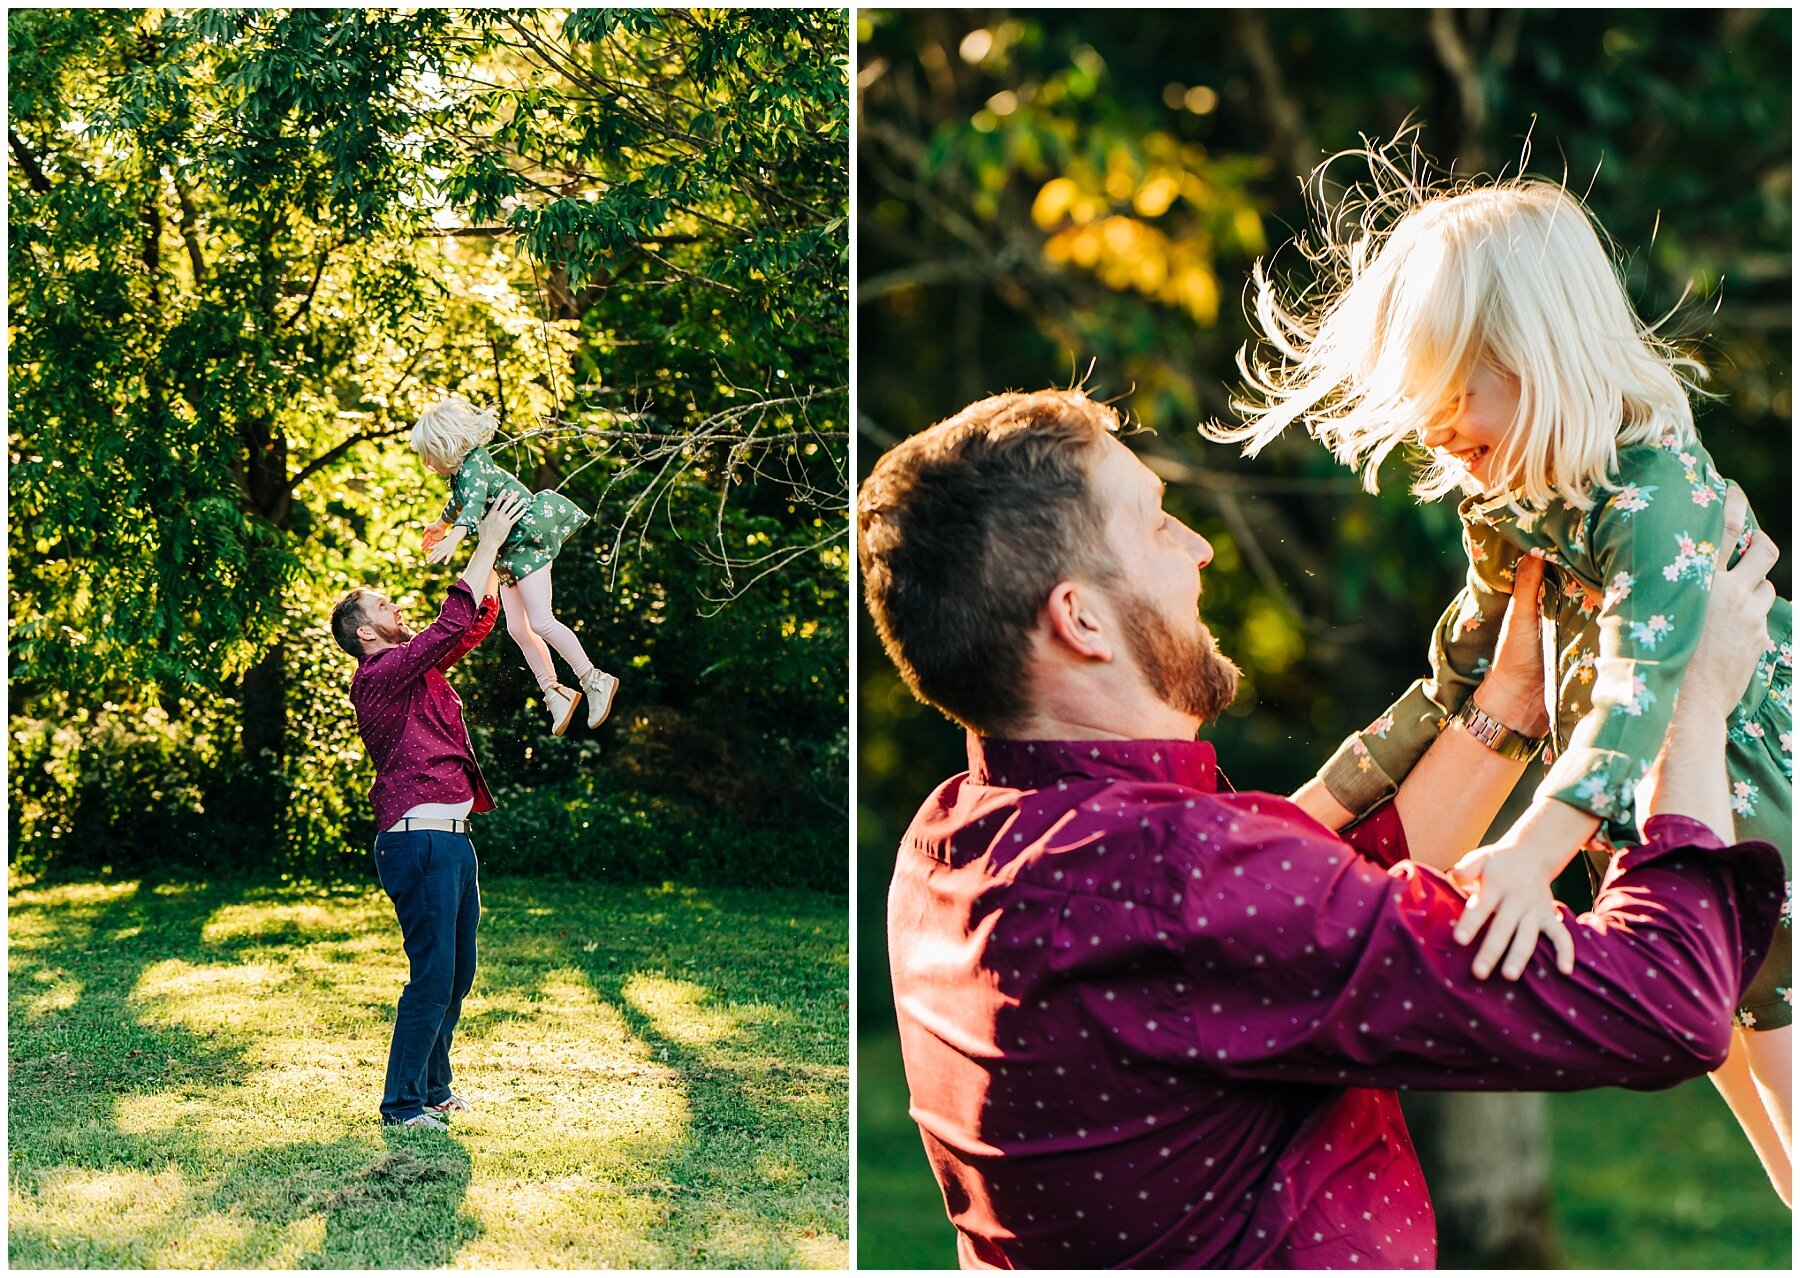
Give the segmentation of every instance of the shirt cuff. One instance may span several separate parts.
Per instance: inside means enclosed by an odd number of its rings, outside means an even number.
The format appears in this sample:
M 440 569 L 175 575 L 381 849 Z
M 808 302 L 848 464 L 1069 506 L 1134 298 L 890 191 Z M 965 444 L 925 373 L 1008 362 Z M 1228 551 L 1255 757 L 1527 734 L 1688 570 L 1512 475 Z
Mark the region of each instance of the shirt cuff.
M 1643 828 L 1644 842 L 1614 857 L 1595 900 L 1599 910 L 1599 899 L 1623 876 L 1658 861 L 1681 854 L 1696 855 L 1734 881 L 1742 958 L 1738 994 L 1741 999 L 1768 953 L 1788 899 L 1787 879 L 1779 851 L 1768 842 L 1754 840 L 1727 845 L 1709 825 L 1680 814 L 1663 814 L 1650 817 Z

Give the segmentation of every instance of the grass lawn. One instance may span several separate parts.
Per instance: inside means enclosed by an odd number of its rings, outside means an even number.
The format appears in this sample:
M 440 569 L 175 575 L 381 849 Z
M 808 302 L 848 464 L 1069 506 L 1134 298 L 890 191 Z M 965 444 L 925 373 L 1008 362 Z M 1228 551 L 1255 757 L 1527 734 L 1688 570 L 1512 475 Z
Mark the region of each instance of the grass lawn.
M 1791 1267 L 1791 1220 L 1725 1106 L 1707 1080 L 1695 1080 L 1663 1093 L 1606 1090 L 1550 1097 L 1555 1143 L 1552 1166 L 1556 1232 L 1566 1266 L 1596 1269 L 1762 1269 L 1788 1271 Z M 908 1110 L 897 1035 L 890 1032 L 858 1039 L 858 1264 L 865 1268 L 955 1268 L 954 1237 Z
M 478 976 L 456 1039 L 457 1088 L 477 1106 L 448 1133 L 384 1130 L 376 1117 L 395 1000 L 407 972 L 391 905 L 379 891 L 185 882 L 16 884 L 10 894 L 9 1257 L 12 1267 L 189 1268 L 689 1268 L 847 1267 L 847 916 L 841 896 L 485 879 Z

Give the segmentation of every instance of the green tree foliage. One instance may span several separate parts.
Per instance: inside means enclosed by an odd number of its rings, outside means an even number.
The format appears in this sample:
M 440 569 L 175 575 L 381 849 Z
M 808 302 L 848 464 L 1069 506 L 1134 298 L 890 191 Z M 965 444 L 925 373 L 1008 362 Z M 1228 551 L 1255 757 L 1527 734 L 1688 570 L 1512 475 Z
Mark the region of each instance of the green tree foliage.
M 1284 790 L 1302 781 L 1347 732 L 1362 725 L 1423 669 L 1424 637 L 1461 576 L 1453 510 L 1414 505 L 1397 457 L 1375 498 L 1298 431 L 1252 461 L 1199 441 L 1195 423 L 1228 415 L 1236 352 L 1250 335 L 1241 300 L 1250 265 L 1307 225 L 1301 182 L 1328 154 L 1421 122 L 1423 150 L 1466 173 L 1516 171 L 1529 139 L 1530 171 L 1569 181 L 1615 238 L 1632 295 L 1647 318 L 1675 311 L 1670 333 L 1698 350 L 1722 399 L 1696 406 L 1706 443 L 1784 545 L 1791 532 L 1791 16 L 1782 11 L 1119 11 L 1061 13 L 904 11 L 859 14 L 859 458 L 863 468 L 894 442 L 984 394 L 1082 378 L 1157 432 L 1133 443 L 1170 483 L 1170 503 L 1216 546 L 1203 608 L 1223 647 L 1247 668 L 1245 693 L 1213 734 L 1238 785 Z M 962 764 L 961 735 L 901 687 L 865 622 L 860 632 L 862 909 L 877 916 L 895 842 L 922 793 Z M 878 929 L 862 956 L 867 1007 L 887 998 Z M 1277 269 L 1298 271 L 1296 255 L 1277 253 Z
M 367 773 L 343 694 L 349 668 L 321 628 L 330 600 L 349 585 L 374 581 L 427 617 L 455 572 L 423 568 L 416 535 L 445 497 L 401 439 L 422 406 L 449 391 L 500 406 L 506 462 L 536 487 L 560 487 L 596 516 L 558 567 L 558 606 L 626 679 L 617 732 L 654 756 L 667 713 L 722 730 L 729 764 L 789 801 L 738 805 L 704 794 L 695 757 L 657 769 L 570 748 L 610 813 L 658 829 L 635 871 L 656 874 L 655 848 L 693 832 L 843 820 L 847 31 L 843 13 L 377 10 L 32 10 L 10 20 L 10 225 L 14 842 L 26 854 L 129 858 L 133 841 L 227 848 L 234 823 L 275 837 L 293 865 L 319 865 L 364 838 Z M 522 742 L 530 735 L 516 648 L 497 635 L 467 667 Z M 671 786 L 687 795 L 679 812 L 648 816 L 651 793 Z

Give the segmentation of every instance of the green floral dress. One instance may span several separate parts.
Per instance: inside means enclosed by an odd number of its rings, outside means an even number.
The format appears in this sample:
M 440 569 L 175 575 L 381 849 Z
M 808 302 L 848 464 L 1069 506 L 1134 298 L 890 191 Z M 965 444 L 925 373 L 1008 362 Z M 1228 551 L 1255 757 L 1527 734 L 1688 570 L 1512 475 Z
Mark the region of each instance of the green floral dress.
M 528 510 L 510 532 L 495 563 L 503 584 L 511 585 L 553 562 L 567 538 L 587 520 L 587 514 L 571 500 L 552 490 L 532 494 L 514 475 L 497 465 L 484 447 L 471 450 L 451 480 L 451 494 L 440 519 L 463 528 L 473 537 L 490 505 L 504 492 L 514 492 L 531 498 Z
M 1537 550 L 1547 562 L 1542 612 L 1546 646 L 1554 645 L 1556 701 L 1545 759 L 1551 768 L 1537 795 L 1557 799 L 1601 819 L 1598 841 L 1616 846 L 1641 842 L 1635 819 L 1635 791 L 1662 747 L 1679 687 L 1702 630 L 1718 541 L 1724 533 L 1724 482 L 1702 447 L 1665 440 L 1619 450 L 1614 489 L 1587 512 L 1559 505 L 1534 515 L 1516 516 L 1502 498 L 1465 500 L 1461 508 L 1470 567 L 1465 587 L 1440 620 L 1432 641 L 1430 677 L 1417 682 L 1367 729 L 1349 739 L 1318 774 L 1330 793 L 1348 809 L 1359 814 L 1392 793 L 1490 666 L 1520 553 Z M 1792 606 L 1778 599 L 1769 617 L 1768 649 L 1728 727 L 1727 764 L 1737 838 L 1766 840 L 1779 849 L 1792 874 Z M 1791 1023 L 1791 891 L 1774 947 L 1738 1012 L 1740 1024 L 1770 1029 Z M 1592 717 L 1583 741 L 1570 746 L 1576 725 Z

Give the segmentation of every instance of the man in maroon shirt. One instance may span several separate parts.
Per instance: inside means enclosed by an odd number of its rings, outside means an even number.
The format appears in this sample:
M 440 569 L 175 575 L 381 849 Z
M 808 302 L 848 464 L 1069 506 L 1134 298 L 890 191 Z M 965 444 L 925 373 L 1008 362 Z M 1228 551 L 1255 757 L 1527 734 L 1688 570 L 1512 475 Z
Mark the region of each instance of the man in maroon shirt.
M 481 521 L 478 542 L 460 580 L 451 588 L 437 620 L 417 635 L 407 626 L 397 605 L 366 587 L 350 591 L 335 606 L 330 620 L 335 640 L 359 662 L 350 689 L 359 731 L 377 771 L 371 794 L 378 832 L 374 850 L 379 878 L 394 904 L 411 973 L 400 997 L 380 1110 L 384 1124 L 442 1129 L 447 1114 L 471 1108 L 452 1088 L 449 1055 L 463 1000 L 472 985 L 480 909 L 476 857 L 467 829 L 469 815 L 495 806 L 474 757 L 457 696 L 443 673 L 491 631 L 497 605 L 488 597 L 478 609 L 474 591 L 486 588 L 499 548 L 529 505 L 522 497 L 502 496 Z
M 888 651 L 915 693 L 968 726 L 970 767 L 928 797 L 903 839 L 889 896 L 888 943 L 911 1103 L 968 1267 L 1424 1267 L 1435 1263 L 1435 1220 L 1394 1088 L 1553 1089 L 1668 1086 L 1721 1063 L 1736 999 L 1766 949 L 1782 902 L 1781 862 L 1767 844 L 1733 846 L 1723 761 L 1726 719 L 1756 660 L 1774 550 L 1759 538 L 1730 573 L 1720 563 L 1707 639 L 1685 686 L 1664 759 L 1652 775 L 1646 844 L 1617 858 L 1591 915 L 1561 918 L 1568 960 L 1549 937 L 1510 980 L 1480 980 L 1474 951 L 1454 937 L 1464 901 L 1440 870 L 1474 846 L 1525 766 L 1454 726 L 1441 736 L 1392 802 L 1343 839 L 1282 796 L 1221 790 L 1212 748 L 1194 735 L 1232 699 L 1237 675 L 1196 615 L 1209 544 L 1161 509 L 1161 484 L 1114 436 L 1116 416 L 1074 391 L 986 399 L 892 450 L 877 465 L 859 495 L 859 552 L 870 608 Z M 1475 695 L 1486 715 L 1529 736 L 1546 727 L 1534 617 L 1504 635 L 1493 672 Z M 1534 600 L 1540 566 L 1523 564 L 1518 595 Z

